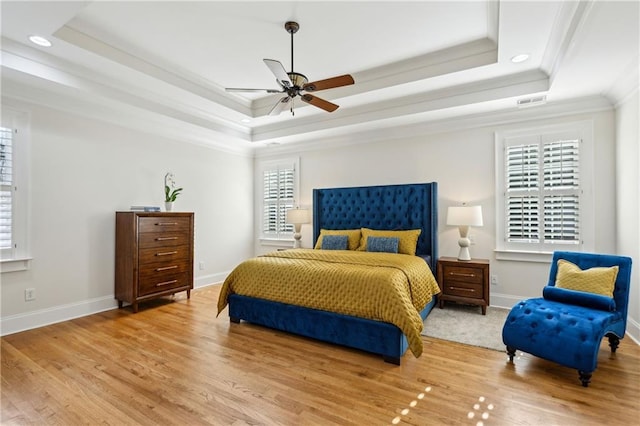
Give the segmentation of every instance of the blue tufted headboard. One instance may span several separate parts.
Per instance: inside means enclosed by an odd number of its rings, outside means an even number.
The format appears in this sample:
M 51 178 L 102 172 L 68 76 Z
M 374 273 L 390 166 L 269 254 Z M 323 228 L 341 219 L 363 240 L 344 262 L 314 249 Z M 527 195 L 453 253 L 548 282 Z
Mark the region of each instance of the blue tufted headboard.
M 438 216 L 437 201 L 437 182 L 431 183 L 320 189 L 313 189 L 313 211 L 314 247 L 320 233 L 320 229 L 355 229 L 364 227 L 373 229 L 392 230 L 422 229 L 417 245 L 416 255 L 429 256 L 428 264 L 434 272 L 438 256 L 437 243 Z

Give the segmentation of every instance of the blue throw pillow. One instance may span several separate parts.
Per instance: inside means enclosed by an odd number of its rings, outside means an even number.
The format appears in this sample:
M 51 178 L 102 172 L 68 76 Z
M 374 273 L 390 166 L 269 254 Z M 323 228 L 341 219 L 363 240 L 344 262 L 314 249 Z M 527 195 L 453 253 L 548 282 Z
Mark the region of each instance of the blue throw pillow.
M 543 298 L 545 299 L 568 304 L 577 305 L 589 308 L 612 312 L 616 310 L 615 300 L 610 297 L 598 294 L 561 288 L 553 286 L 545 286 L 543 289 Z
M 348 246 L 348 235 L 324 235 L 322 239 L 322 244 L 321 249 L 326 250 L 347 250 Z
M 368 252 L 377 252 L 398 253 L 399 242 L 399 238 L 395 237 L 376 237 L 368 236 L 366 247 Z

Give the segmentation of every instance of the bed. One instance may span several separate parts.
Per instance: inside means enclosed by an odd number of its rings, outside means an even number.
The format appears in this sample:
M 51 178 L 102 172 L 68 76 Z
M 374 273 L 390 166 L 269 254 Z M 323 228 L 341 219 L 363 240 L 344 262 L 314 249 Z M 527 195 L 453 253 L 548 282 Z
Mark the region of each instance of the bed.
M 433 275 L 437 259 L 437 183 L 432 183 L 320 189 L 313 189 L 313 237 L 314 247 L 321 236 L 321 230 L 344 230 L 364 228 L 378 230 L 421 230 L 416 243 L 415 255 L 409 260 L 415 264 L 417 260 L 428 267 L 423 275 Z M 227 304 L 230 320 L 235 323 L 244 321 L 304 336 L 381 355 L 385 361 L 399 365 L 401 358 L 409 348 L 417 357 L 421 353 L 422 347 L 416 352 L 414 335 L 408 340 L 401 327 L 390 322 L 364 318 L 359 316 L 333 312 L 325 309 L 314 309 L 291 303 L 285 303 L 253 295 L 242 295 L 226 289 L 228 278 L 223 286 L 224 299 L 218 304 L 218 315 Z M 297 249 L 272 255 L 279 258 L 302 258 L 320 256 L 319 250 Z M 433 291 L 422 309 L 417 309 L 420 321 L 424 320 L 435 304 L 437 291 Z

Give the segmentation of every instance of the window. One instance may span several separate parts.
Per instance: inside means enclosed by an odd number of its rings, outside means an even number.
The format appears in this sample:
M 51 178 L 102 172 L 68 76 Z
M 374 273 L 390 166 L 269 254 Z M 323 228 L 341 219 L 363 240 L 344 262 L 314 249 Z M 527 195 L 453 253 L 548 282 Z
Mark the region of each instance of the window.
M 9 108 L 3 108 L 2 123 L 0 127 L 0 258 L 2 265 L 2 272 L 9 272 L 27 269 L 29 257 L 27 243 L 28 219 L 29 215 L 27 202 L 28 198 L 28 118 L 26 114 L 14 111 Z
M 515 252 L 550 253 L 556 250 L 580 251 L 588 237 L 584 225 L 584 213 L 589 200 L 585 196 L 585 175 L 582 154 L 586 140 L 590 140 L 590 128 L 585 125 L 574 124 L 558 127 L 541 129 L 535 131 L 498 134 L 496 138 L 497 190 L 497 207 L 498 216 L 497 231 L 497 252 Z
M 13 137 L 14 129 L 4 127 L 0 127 L 0 249 L 5 253 L 13 248 L 12 231 L 12 219 L 13 211 L 12 207 L 13 189 Z
M 285 223 L 286 211 L 296 206 L 296 201 L 298 198 L 298 159 L 288 159 L 283 161 L 267 162 L 263 163 L 261 169 L 262 184 L 261 239 L 282 240 L 291 240 L 293 235 L 293 225 Z

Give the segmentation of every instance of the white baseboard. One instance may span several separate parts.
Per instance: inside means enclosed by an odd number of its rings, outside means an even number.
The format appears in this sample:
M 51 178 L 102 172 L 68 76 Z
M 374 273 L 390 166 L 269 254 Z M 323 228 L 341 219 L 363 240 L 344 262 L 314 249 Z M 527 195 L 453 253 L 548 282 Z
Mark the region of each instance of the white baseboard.
M 112 294 L 110 295 L 69 304 L 62 305 L 15 315 L 0 318 L 0 336 L 3 336 L 77 318 L 117 308 L 117 302 Z M 225 279 L 229 272 L 199 277 L 194 280 L 194 288 L 199 288 L 221 283 Z
M 0 318 L 0 334 L 3 336 L 56 323 L 117 308 L 117 302 L 112 294 L 111 295 L 69 304 L 57 306 L 21 314 Z

